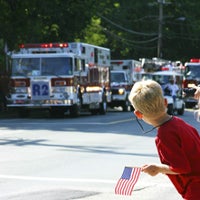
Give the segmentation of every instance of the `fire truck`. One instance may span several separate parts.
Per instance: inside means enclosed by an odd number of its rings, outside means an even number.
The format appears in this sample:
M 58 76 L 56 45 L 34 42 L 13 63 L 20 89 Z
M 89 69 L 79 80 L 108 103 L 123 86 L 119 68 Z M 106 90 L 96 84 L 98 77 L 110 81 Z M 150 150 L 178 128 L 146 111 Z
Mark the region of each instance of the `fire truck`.
M 164 96 L 167 101 L 167 110 L 168 114 L 172 115 L 172 114 L 176 113 L 179 115 L 183 115 L 185 110 L 185 103 L 183 97 L 182 89 L 183 78 L 183 74 L 181 73 L 182 67 L 181 63 L 178 60 L 177 62 L 173 62 L 169 60 L 162 59 L 154 57 L 155 58 L 149 59 L 143 58 L 141 59 L 143 68 L 144 71 L 141 74 L 143 80 L 147 79 L 151 79 L 154 80 L 160 84 L 163 90 L 163 92 Z M 167 86 L 174 79 L 179 89 L 176 93 L 176 97 L 174 100 L 171 93 Z
M 8 90 L 9 74 L 5 71 L 7 70 L 2 70 L 1 68 L 0 77 L 0 112 L 2 111 L 6 111 L 6 95 L 8 94 Z
M 141 70 L 141 62 L 136 60 L 111 60 L 111 85 L 112 99 L 109 105 L 112 108 L 117 107 L 121 107 L 124 112 L 128 111 L 129 107 L 130 107 L 130 103 L 128 99 L 129 94 L 134 82 L 138 80 L 138 74 Z
M 72 117 L 76 117 L 80 115 L 81 111 L 88 111 L 94 114 L 105 114 L 107 110 L 107 103 L 111 101 L 110 84 L 110 49 L 85 43 L 70 42 L 68 43 L 29 44 L 22 44 L 17 52 L 13 51 L 8 53 L 9 61 L 9 68 L 11 75 L 9 83 L 9 93 L 7 96 L 7 107 L 16 109 L 21 117 L 27 117 L 32 109 L 48 109 L 52 116 L 59 115 L 63 115 L 68 112 Z
M 199 85 L 200 83 L 200 59 L 193 58 L 189 60 L 191 61 L 185 63 L 184 66 L 184 72 L 183 70 L 184 78 L 183 85 L 184 91 L 188 91 L 185 96 L 185 101 L 186 107 L 192 107 L 196 105 L 197 104 L 197 100 L 193 98 L 195 90 L 194 92 L 194 89 L 193 92 L 191 95 L 189 94 L 193 87 Z

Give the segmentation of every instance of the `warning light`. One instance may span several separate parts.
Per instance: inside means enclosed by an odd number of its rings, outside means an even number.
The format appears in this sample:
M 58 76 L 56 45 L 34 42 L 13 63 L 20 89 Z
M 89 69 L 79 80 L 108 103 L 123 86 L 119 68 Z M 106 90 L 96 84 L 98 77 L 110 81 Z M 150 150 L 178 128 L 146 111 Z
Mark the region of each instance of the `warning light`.
M 190 62 L 197 63 L 199 63 L 200 61 L 200 59 L 198 58 L 192 58 L 191 57 Z
M 22 48 L 65 48 L 69 46 L 68 43 L 40 43 L 38 44 L 20 44 L 19 47 Z
M 111 64 L 122 65 L 123 63 L 123 61 L 111 61 Z

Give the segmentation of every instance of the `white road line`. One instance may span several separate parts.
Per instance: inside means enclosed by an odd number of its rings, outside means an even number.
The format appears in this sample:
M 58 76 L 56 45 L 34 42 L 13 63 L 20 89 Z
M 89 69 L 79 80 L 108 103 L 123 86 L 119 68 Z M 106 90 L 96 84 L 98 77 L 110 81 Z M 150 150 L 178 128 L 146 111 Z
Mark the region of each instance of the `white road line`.
M 38 122 L 23 122 L 25 123 L 20 122 L 20 126 L 22 124 L 27 124 L 32 125 L 39 124 L 43 123 L 41 124 L 60 124 L 65 125 L 63 124 L 78 125 L 109 125 L 116 124 L 120 123 L 127 122 L 135 120 L 136 119 L 128 118 L 130 119 L 119 120 L 108 122 L 46 122 L 42 121 Z M 0 124 L 19 124 L 19 122 L 1 122 L 0 120 Z
M 87 183 L 85 182 L 90 183 L 116 183 L 117 179 L 115 182 L 115 180 L 93 179 L 81 179 L 65 178 L 57 178 L 41 177 L 25 176 L 9 175 L 1 175 L 0 173 L 0 178 L 3 179 L 11 179 L 22 180 L 39 181 L 50 181 L 67 182 L 77 182 L 81 183 L 79 182 Z
M 119 120 L 107 123 L 107 124 L 111 125 L 109 124 L 114 124 L 126 122 L 133 121 L 135 119 L 130 118 L 129 119 Z

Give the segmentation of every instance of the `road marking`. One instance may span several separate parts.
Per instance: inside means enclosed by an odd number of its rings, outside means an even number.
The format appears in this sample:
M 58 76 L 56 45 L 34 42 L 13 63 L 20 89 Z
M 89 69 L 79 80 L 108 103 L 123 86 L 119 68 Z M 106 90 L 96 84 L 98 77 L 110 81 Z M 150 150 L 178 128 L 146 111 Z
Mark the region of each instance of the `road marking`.
M 87 183 L 85 182 L 90 183 L 116 183 L 116 181 L 115 180 L 93 179 L 83 179 L 67 178 L 57 178 L 41 177 L 25 176 L 9 175 L 0 175 L 0 178 L 3 179 L 11 179 L 22 180 L 39 181 L 51 181 L 68 182 L 80 182 Z
M 116 124 L 120 123 L 127 122 L 134 120 L 135 119 L 129 118 L 130 119 L 118 120 L 106 123 L 110 125 L 111 124 Z
M 109 125 L 122 123 L 136 120 L 132 118 L 128 118 L 130 119 L 119 120 L 108 122 L 65 122 L 67 121 L 63 122 L 46 122 L 42 121 L 38 122 L 20 122 L 20 126 L 22 124 L 34 125 L 37 124 L 60 124 L 65 125 L 63 124 L 78 125 Z M 15 121 L 9 122 L 10 121 L 1 122 L 0 120 L 0 124 L 19 124 L 19 122 Z

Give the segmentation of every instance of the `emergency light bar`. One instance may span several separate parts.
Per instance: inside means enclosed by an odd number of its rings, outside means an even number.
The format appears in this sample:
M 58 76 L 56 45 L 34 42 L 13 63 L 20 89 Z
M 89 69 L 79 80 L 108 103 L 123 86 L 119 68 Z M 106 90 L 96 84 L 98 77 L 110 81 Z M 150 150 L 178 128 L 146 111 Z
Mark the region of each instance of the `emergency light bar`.
M 123 64 L 123 61 L 111 61 L 111 64 L 115 64 L 119 65 Z
M 193 58 L 189 60 L 191 61 L 190 62 L 196 63 L 200 63 L 200 59 L 198 58 Z
M 68 43 L 42 43 L 40 44 L 21 44 L 20 43 L 19 48 L 65 48 L 69 46 Z
M 161 67 L 161 71 L 169 71 L 169 67 L 163 67 L 165 66 Z

